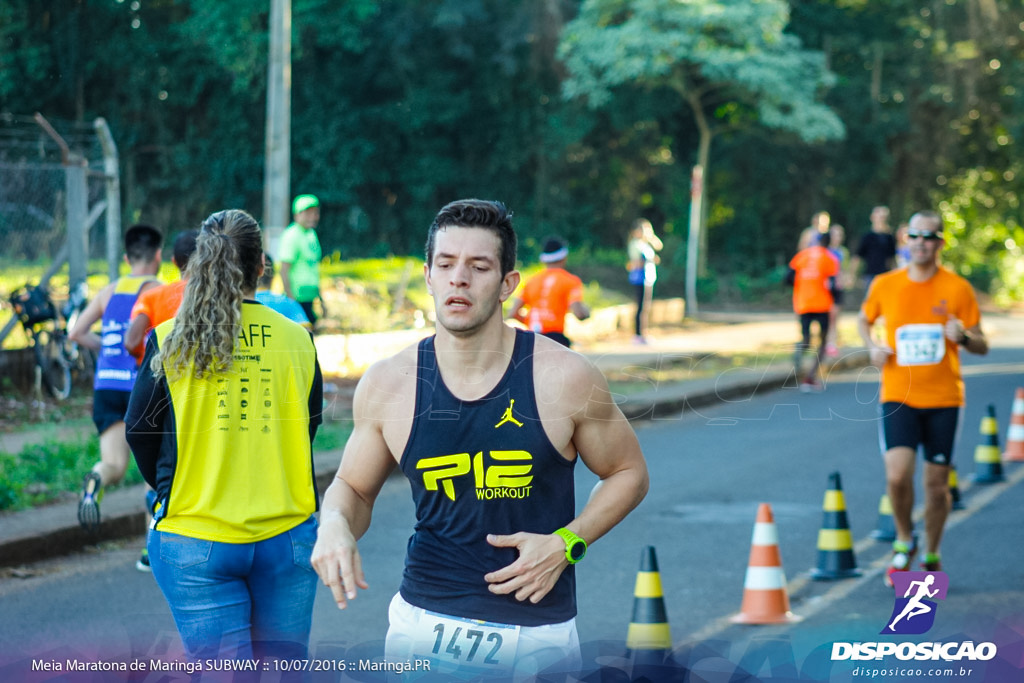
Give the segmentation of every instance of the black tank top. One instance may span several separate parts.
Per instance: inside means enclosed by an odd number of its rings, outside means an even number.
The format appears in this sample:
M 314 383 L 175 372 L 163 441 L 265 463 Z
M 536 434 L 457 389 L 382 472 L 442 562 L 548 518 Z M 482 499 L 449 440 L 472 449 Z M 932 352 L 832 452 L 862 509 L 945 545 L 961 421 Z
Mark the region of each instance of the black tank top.
M 515 548 L 496 548 L 487 543 L 486 534 L 511 534 L 520 531 L 549 534 L 575 518 L 574 461 L 567 461 L 551 443 L 542 426 L 536 404 L 533 380 L 534 333 L 517 330 L 512 358 L 505 373 L 494 389 L 481 399 L 466 402 L 455 397 L 444 384 L 437 366 L 432 336 L 419 344 L 415 414 L 410 436 L 399 465 L 409 479 L 416 508 L 417 524 L 408 544 L 406 563 L 400 593 L 411 605 L 459 617 L 528 626 L 560 623 L 576 616 L 574 566 L 567 567 L 549 594 L 537 604 L 517 601 L 514 596 L 490 594 L 484 575 L 513 563 L 519 554 Z

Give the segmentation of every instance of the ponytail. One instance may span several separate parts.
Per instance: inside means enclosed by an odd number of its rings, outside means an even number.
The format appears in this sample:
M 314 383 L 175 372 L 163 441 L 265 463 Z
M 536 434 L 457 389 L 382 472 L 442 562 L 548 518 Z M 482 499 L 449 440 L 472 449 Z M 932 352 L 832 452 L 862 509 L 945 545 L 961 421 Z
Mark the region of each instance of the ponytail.
M 262 260 L 262 237 L 258 223 L 246 212 L 239 210 L 226 210 L 213 214 L 203 222 L 196 240 L 196 250 L 188 262 L 188 280 L 174 326 L 152 361 L 151 369 L 156 378 L 166 373 L 173 380 L 191 373 L 197 380 L 225 372 L 231 368 L 240 325 L 243 293 L 254 289 Z

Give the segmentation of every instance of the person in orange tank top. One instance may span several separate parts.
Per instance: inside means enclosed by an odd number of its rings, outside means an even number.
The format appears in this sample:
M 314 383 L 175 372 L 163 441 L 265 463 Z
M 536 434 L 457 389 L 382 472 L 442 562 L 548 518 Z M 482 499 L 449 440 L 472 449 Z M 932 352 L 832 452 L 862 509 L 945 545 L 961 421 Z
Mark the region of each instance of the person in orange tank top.
M 860 312 L 858 329 L 875 365 L 881 369 L 880 413 L 888 496 L 892 505 L 896 534 L 891 561 L 885 579 L 892 586 L 892 573 L 909 570 L 917 548 L 912 519 L 916 451 L 922 446 L 925 463 L 924 475 L 926 552 L 922 566 L 925 571 L 941 570 L 939 547 L 951 503 L 948 481 L 957 426 L 964 401 L 964 387 L 960 369 L 959 348 L 981 355 L 988 352 L 988 343 L 980 327 L 980 310 L 970 283 L 938 263 L 943 243 L 943 219 L 933 211 L 921 211 L 911 217 L 907 234 L 911 259 L 905 267 L 879 275 L 873 280 Z M 884 332 L 875 336 L 874 323 L 884 317 Z
M 126 349 L 141 362 L 145 349 L 145 341 L 149 334 L 157 325 L 175 316 L 183 298 L 184 288 L 187 281 L 186 269 L 189 259 L 196 249 L 197 230 L 189 230 L 180 234 L 175 240 L 172 259 L 180 274 L 180 279 L 174 282 L 156 287 L 141 294 L 131 310 L 131 322 L 125 336 L 124 344 Z
M 820 391 L 822 386 L 819 376 L 819 370 L 829 333 L 830 311 L 834 303 L 832 288 L 839 269 L 839 261 L 829 250 L 829 232 L 819 233 L 816 241 L 796 254 L 791 260 L 789 266 L 792 272 L 793 288 L 793 307 L 799 318 L 801 329 L 801 341 L 797 345 L 794 356 L 794 367 L 801 391 Z M 819 343 L 810 369 L 804 374 L 802 367 L 804 354 L 811 346 L 811 324 L 817 324 L 819 332 Z
M 561 238 L 553 237 L 546 240 L 539 260 L 546 265 L 545 270 L 528 279 L 517 297 L 512 299 L 508 317 L 517 319 L 534 332 L 551 338 L 568 347 L 572 344 L 564 333 L 565 317 L 570 311 L 579 321 L 590 317 L 590 309 L 583 301 L 583 285 L 581 279 L 565 270 L 569 251 L 567 245 Z

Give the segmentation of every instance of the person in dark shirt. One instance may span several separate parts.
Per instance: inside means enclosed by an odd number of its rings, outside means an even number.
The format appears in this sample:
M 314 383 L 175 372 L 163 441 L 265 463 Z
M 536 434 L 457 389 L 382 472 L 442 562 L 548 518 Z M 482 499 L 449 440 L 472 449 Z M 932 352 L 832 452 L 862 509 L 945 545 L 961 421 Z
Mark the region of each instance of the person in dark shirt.
M 375 498 L 397 465 L 409 479 L 416 508 L 417 524 L 408 545 L 402 583 L 390 606 L 385 656 L 388 661 L 430 660 L 431 675 L 519 677 L 579 671 L 579 639 L 576 629 L 575 566 L 592 544 L 625 517 L 647 494 L 648 473 L 635 433 L 611 397 L 604 377 L 586 358 L 543 336 L 507 326 L 502 318 L 502 303 L 512 296 L 520 279 L 515 266 L 516 238 L 509 211 L 499 202 L 461 199 L 444 207 L 434 220 L 427 238 L 425 277 L 437 314 L 436 335 L 370 367 L 359 383 L 354 398 L 354 426 L 335 479 L 325 494 L 313 565 L 341 609 L 367 586 L 356 541 L 367 531 Z M 578 459 L 602 480 L 578 515 L 575 508 L 573 472 Z M 448 647 L 435 647 L 440 637 Z
M 865 288 L 870 288 L 871 281 L 878 275 L 892 269 L 896 258 L 896 242 L 888 223 L 890 214 L 888 207 L 882 206 L 875 206 L 871 214 L 871 231 L 862 237 L 858 245 L 855 256 L 852 262 L 852 271 L 855 276 L 860 273 L 863 265 L 862 277 Z

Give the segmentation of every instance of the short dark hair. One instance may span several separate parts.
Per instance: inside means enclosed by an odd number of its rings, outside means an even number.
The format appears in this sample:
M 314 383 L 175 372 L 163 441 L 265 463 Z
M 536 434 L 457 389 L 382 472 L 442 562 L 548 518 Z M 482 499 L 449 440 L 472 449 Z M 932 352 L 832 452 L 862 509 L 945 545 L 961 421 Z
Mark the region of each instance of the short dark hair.
M 125 233 L 124 244 L 126 255 L 130 263 L 142 263 L 152 261 L 162 246 L 163 236 L 160 230 L 150 225 L 142 224 L 137 224 L 130 227 Z
M 175 240 L 173 250 L 173 258 L 180 270 L 184 272 L 190 258 L 196 249 L 198 230 L 192 229 L 182 232 Z
M 425 249 L 427 266 L 431 267 L 437 232 L 445 227 L 473 227 L 487 229 L 496 233 L 501 241 L 500 264 L 502 276 L 514 270 L 517 256 L 517 237 L 512 224 L 513 213 L 502 202 L 490 200 L 464 199 L 449 203 L 439 211 L 429 229 Z
M 273 282 L 275 272 L 275 268 L 273 260 L 270 254 L 265 251 L 263 255 L 264 263 L 264 269 L 263 274 L 258 278 L 257 286 L 266 288 L 270 288 Z

